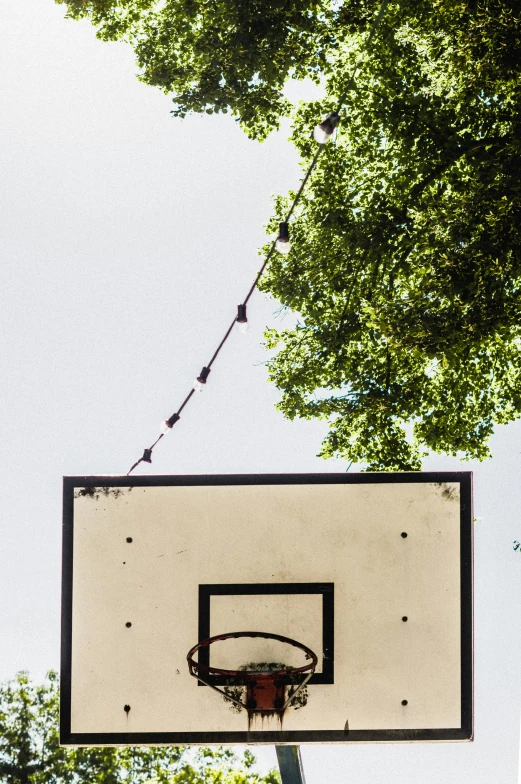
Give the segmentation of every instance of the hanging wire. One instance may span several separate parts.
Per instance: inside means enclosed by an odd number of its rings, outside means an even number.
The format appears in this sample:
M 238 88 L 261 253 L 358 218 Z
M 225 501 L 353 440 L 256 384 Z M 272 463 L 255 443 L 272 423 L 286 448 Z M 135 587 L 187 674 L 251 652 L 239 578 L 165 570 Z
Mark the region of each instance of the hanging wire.
M 180 418 L 181 413 L 196 391 L 193 387 L 175 413 L 164 423 L 165 431 L 160 434 L 150 447 L 144 449 L 143 454 L 132 466 L 126 475 L 130 475 L 141 462 L 152 463 L 152 451 L 158 443 Z M 284 221 L 288 223 L 299 201 L 311 175 L 327 143 L 320 143 L 302 180 Z M 264 261 L 247 294 L 239 308 L 245 308 L 257 286 L 276 248 L 276 238 L 269 249 Z M 203 383 L 205 383 L 212 366 L 230 335 L 240 316 L 235 316 L 210 360 L 204 368 L 205 373 Z M 355 86 L 355 80 L 361 64 L 361 57 L 355 64 L 353 71 L 338 101 L 337 110 L 332 114 L 339 115 L 348 94 Z M 364 47 L 366 51 L 379 26 L 388 4 L 390 0 L 382 0 L 378 13 L 372 25 Z

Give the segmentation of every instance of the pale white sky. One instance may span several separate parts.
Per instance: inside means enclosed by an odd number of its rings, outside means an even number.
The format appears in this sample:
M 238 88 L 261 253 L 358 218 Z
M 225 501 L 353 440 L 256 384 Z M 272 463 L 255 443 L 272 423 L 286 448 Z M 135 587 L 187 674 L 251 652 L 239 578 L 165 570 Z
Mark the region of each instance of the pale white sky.
M 4 379 L 0 421 L 3 455 L 3 480 L 0 498 L 0 680 L 25 667 L 37 678 L 59 663 L 61 475 L 124 473 L 154 438 L 162 419 L 174 412 L 214 349 L 260 265 L 256 250 L 265 240 L 263 228 L 270 214 L 270 195 L 295 186 L 299 176 L 297 157 L 283 131 L 261 145 L 247 139 L 230 117 L 192 117 L 182 121 L 170 118 L 170 99 L 137 81 L 131 50 L 97 41 L 90 25 L 63 21 L 64 10 L 49 0 L 4 0 L 0 9 L 2 36 L 0 79 L 1 338 L 0 348 Z M 492 461 L 478 466 L 434 456 L 425 469 L 475 469 L 476 741 L 471 744 L 328 746 L 302 748 L 308 784 L 384 784 L 484 784 L 517 782 L 520 701 L 518 604 L 521 557 L 511 546 L 521 535 L 519 474 L 521 466 L 521 424 L 498 429 Z M 138 470 L 153 473 L 236 473 L 346 470 L 344 464 L 315 458 L 325 426 L 317 422 L 286 422 L 273 408 L 279 393 L 267 384 L 262 335 L 263 327 L 276 324 L 276 303 L 257 293 L 249 306 L 250 333 L 233 335 L 216 363 L 206 390 L 192 401 L 172 433 L 155 450 L 153 464 Z M 276 763 L 272 749 L 261 752 L 263 763 Z

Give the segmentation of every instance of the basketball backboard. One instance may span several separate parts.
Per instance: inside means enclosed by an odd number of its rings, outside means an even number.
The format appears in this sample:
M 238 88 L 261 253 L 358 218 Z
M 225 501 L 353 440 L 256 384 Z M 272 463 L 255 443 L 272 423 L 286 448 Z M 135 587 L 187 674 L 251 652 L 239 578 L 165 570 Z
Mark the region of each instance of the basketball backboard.
M 61 743 L 66 745 L 283 743 L 460 740 L 472 739 L 472 544 L 471 473 L 417 473 L 112 477 L 67 477 L 64 481 L 64 513 Z M 294 639 L 317 654 L 318 663 L 305 688 L 304 698 L 286 709 L 282 724 L 270 719 L 249 724 L 245 712 L 190 675 L 186 654 L 198 643 L 212 636 L 252 630 Z M 199 661 L 214 668 L 238 669 L 256 662 L 282 662 L 289 667 L 301 667 L 303 651 L 269 637 L 240 636 L 198 650 Z M 213 676 L 214 685 L 229 689 L 225 677 Z

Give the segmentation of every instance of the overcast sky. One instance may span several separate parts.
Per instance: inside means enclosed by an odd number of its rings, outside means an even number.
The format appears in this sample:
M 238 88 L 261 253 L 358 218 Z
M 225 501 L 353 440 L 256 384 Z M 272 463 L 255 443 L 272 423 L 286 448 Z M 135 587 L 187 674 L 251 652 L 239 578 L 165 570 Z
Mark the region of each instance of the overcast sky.
M 156 436 L 161 421 L 175 410 L 215 348 L 261 264 L 256 251 L 266 239 L 263 228 L 270 214 L 270 196 L 295 186 L 299 177 L 298 161 L 285 129 L 262 145 L 248 140 L 230 117 L 170 118 L 171 99 L 137 81 L 132 53 L 126 46 L 99 42 L 89 24 L 63 20 L 64 10 L 49 0 L 4 0 L 0 8 L 1 46 L 1 303 L 3 388 L 0 423 L 3 452 L 3 480 L 0 501 L 1 548 L 0 675 L 2 681 L 27 668 L 36 679 L 59 664 L 61 476 L 88 474 L 124 474 Z M 323 746 L 302 748 L 308 783 L 434 784 L 516 782 L 521 694 L 519 667 L 519 593 L 521 554 L 511 547 L 521 536 L 519 472 L 521 467 L 521 425 L 499 428 L 493 441 L 494 459 L 480 466 L 433 456 L 424 467 L 433 470 L 475 470 L 475 530 L 476 740 L 470 744 Z M 156 447 L 152 466 L 140 466 L 140 473 L 222 473 L 344 471 L 345 463 L 317 459 L 324 423 L 286 421 L 273 409 L 279 393 L 266 382 L 262 329 L 280 323 L 274 302 L 256 292 L 249 307 L 250 333 L 233 335 L 216 363 L 207 389 L 190 403 L 175 430 Z M 261 752 L 262 765 L 275 763 L 272 749 Z

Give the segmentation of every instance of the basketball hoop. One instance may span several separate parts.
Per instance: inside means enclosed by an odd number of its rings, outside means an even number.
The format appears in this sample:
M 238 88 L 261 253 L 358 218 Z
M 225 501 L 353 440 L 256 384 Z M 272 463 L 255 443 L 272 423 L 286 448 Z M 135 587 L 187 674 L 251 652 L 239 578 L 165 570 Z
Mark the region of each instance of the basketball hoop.
M 304 687 L 315 671 L 318 661 L 317 655 L 309 648 L 300 642 L 280 635 L 262 632 L 245 631 L 229 633 L 212 637 L 200 642 L 191 649 L 187 655 L 188 668 L 191 675 L 220 694 L 226 699 L 247 711 L 250 725 L 254 715 L 259 714 L 264 717 L 276 714 L 281 722 L 284 713 Z M 310 662 L 300 667 L 288 667 L 262 670 L 244 669 L 223 669 L 200 663 L 194 660 L 194 656 L 200 649 L 224 640 L 243 637 L 257 637 L 275 640 L 301 649 Z M 219 688 L 210 681 L 212 677 L 225 678 L 231 686 L 244 686 L 246 690 L 246 698 L 244 702 Z M 296 688 L 286 695 L 286 687 L 297 684 Z

